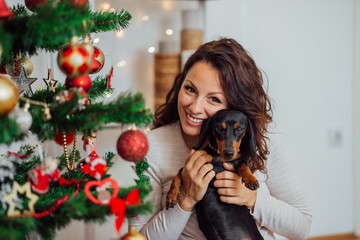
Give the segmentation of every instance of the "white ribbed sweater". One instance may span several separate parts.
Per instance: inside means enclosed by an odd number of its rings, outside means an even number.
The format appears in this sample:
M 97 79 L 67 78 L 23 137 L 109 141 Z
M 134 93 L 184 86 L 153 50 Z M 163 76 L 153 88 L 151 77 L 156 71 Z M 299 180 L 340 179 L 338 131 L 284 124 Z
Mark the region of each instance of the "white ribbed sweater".
M 257 191 L 257 197 L 253 214 L 261 233 L 265 239 L 275 239 L 273 232 L 291 239 L 306 239 L 309 234 L 312 217 L 306 195 L 294 166 L 289 152 L 281 140 L 280 135 L 276 134 L 269 134 L 268 148 L 270 153 L 266 162 L 267 172 L 267 176 L 257 170 L 254 174 L 260 183 L 260 187 Z M 186 156 L 188 155 L 189 151 L 182 137 L 179 121 L 172 124 L 153 130 L 148 134 L 149 146 L 149 151 L 146 157 L 150 166 L 146 174 L 150 177 L 153 190 L 150 194 L 147 199 L 153 202 L 154 206 L 154 212 L 150 215 L 140 217 L 140 221 L 136 220 L 131 223 L 133 225 L 150 240 L 194 239 L 201 240 L 206 239 L 202 233 L 198 226 L 195 212 L 185 212 L 176 204 L 174 208 L 167 210 L 165 208 L 166 196 L 173 178 L 184 164 Z

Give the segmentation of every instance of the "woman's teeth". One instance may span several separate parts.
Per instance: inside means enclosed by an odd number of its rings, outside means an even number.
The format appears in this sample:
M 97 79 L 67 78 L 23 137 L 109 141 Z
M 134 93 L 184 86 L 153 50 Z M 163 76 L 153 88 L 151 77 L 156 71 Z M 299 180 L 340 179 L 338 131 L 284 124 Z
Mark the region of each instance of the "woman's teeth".
M 187 114 L 188 119 L 193 122 L 198 123 L 200 123 L 204 121 L 201 119 L 197 119 L 193 118 L 189 115 Z

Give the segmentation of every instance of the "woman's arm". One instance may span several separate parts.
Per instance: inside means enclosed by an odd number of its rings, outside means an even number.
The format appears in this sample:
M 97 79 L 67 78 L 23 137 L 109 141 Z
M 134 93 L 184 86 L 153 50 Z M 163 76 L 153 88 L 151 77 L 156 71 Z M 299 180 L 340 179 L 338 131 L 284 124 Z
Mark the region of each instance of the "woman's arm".
M 193 212 L 185 212 L 177 205 L 173 208 L 163 209 L 162 202 L 162 197 L 163 197 L 161 181 L 160 180 L 155 173 L 153 168 L 150 166 L 148 170 L 145 174 L 150 177 L 150 181 L 152 188 L 152 192 L 148 196 L 146 200 L 152 202 L 154 207 L 153 213 L 145 216 L 140 216 L 139 219 L 132 219 L 131 225 L 136 227 L 137 231 L 139 231 L 149 240 L 160 240 L 162 239 L 167 240 L 174 239 L 178 239 L 185 227 L 192 213 Z
M 266 179 L 260 180 L 260 187 L 257 192 L 257 197 L 254 209 L 253 216 L 259 224 L 276 233 L 291 239 L 305 239 L 309 236 L 312 217 L 309 203 L 303 185 L 297 172 L 291 155 L 284 141 L 278 136 L 272 136 L 271 141 L 270 153 L 268 157 L 267 170 L 268 175 Z

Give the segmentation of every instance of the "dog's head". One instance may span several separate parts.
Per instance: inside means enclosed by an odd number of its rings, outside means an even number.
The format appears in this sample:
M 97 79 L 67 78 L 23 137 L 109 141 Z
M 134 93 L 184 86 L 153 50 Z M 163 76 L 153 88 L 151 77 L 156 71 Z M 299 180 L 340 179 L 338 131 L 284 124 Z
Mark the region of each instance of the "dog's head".
M 243 112 L 236 110 L 228 109 L 224 109 L 219 111 L 210 118 L 204 121 L 201 130 L 198 143 L 193 148 L 196 150 L 200 149 L 208 137 L 211 147 L 216 148 L 218 153 L 224 161 L 231 161 L 239 157 L 240 150 L 241 152 L 241 156 L 256 158 L 256 139 L 254 134 L 254 130 L 251 123 Z

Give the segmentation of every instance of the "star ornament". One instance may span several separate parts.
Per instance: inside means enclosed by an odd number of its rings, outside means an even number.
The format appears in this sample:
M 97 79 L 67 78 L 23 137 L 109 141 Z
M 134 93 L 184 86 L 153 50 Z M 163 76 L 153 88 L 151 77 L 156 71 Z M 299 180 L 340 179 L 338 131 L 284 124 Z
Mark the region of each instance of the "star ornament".
M 17 83 L 19 94 L 20 94 L 25 91 L 29 96 L 33 96 L 33 92 L 30 86 L 38 79 L 36 78 L 28 78 L 24 67 L 22 67 L 20 73 L 19 77 L 12 77 L 13 80 Z
M 47 86 L 47 88 L 53 92 L 55 92 L 55 87 L 58 82 L 57 80 L 54 80 L 51 69 L 48 69 L 48 76 L 47 80 L 46 78 L 43 78 L 43 80 Z
M 9 206 L 8 211 L 7 213 L 8 217 L 17 217 L 21 216 L 20 211 L 16 209 L 15 199 L 17 199 L 19 193 L 20 194 L 25 194 L 25 196 L 29 199 L 28 204 L 28 210 L 24 210 L 22 214 L 29 215 L 35 212 L 34 210 L 34 206 L 37 201 L 38 201 L 39 197 L 31 192 L 31 186 L 30 182 L 26 182 L 24 185 L 20 186 L 18 182 L 14 180 L 13 185 L 12 192 L 4 197 Z

